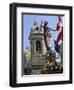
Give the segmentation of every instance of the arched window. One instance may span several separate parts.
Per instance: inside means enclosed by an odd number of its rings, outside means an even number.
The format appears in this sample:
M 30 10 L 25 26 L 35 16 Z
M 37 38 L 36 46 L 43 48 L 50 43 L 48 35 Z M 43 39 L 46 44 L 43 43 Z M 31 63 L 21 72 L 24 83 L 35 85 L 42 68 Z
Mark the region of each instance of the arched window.
M 41 45 L 40 41 L 36 41 L 36 51 L 41 51 Z

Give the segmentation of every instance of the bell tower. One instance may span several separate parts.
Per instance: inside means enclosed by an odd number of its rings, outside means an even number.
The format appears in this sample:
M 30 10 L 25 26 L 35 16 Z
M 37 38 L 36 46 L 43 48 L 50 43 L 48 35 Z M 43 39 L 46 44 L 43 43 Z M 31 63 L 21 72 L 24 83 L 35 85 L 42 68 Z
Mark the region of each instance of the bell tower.
M 31 62 L 33 67 L 38 67 L 44 65 L 45 62 L 42 60 L 42 55 L 45 55 L 46 51 L 46 49 L 44 39 L 44 33 L 43 28 L 40 27 L 36 24 L 38 23 L 34 23 L 34 24 L 31 29 L 31 31 L 29 37 L 31 48 Z

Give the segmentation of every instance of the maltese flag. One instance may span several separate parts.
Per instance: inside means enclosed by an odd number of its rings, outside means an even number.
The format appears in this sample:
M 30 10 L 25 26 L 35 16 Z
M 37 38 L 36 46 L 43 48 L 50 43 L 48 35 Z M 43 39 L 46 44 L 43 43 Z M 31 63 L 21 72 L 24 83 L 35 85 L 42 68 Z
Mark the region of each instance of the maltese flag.
M 58 16 L 58 21 L 57 26 L 55 31 L 58 31 L 58 35 L 56 40 L 56 44 L 58 44 L 61 39 L 63 42 L 63 24 L 61 18 L 61 16 Z
M 58 16 L 58 22 L 56 28 L 55 32 L 56 31 L 58 31 L 58 35 L 56 40 L 54 40 L 55 45 L 55 49 L 59 54 L 60 52 L 60 47 L 59 42 L 62 41 L 63 41 L 63 24 L 61 18 L 61 16 Z

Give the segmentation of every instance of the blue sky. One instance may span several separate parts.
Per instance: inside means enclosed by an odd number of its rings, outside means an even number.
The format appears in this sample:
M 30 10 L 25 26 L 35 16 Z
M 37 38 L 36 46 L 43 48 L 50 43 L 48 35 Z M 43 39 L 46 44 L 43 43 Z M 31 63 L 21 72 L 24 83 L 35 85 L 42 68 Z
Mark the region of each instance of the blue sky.
M 32 25 L 33 25 L 34 21 L 38 21 L 36 22 L 40 23 L 42 19 L 43 21 L 46 20 L 48 21 L 49 28 L 50 27 L 53 29 L 55 29 L 57 21 L 58 21 L 58 16 L 48 15 L 50 16 L 38 15 L 32 15 L 28 14 L 30 15 L 26 14 L 23 14 L 23 45 L 24 51 L 28 45 L 29 47 L 29 40 L 28 39 Z M 52 30 L 53 39 L 54 37 L 55 41 L 58 34 L 58 32 L 54 32 Z M 52 42 L 51 47 L 53 50 L 54 48 L 54 42 Z M 63 15 L 62 18 L 63 20 Z

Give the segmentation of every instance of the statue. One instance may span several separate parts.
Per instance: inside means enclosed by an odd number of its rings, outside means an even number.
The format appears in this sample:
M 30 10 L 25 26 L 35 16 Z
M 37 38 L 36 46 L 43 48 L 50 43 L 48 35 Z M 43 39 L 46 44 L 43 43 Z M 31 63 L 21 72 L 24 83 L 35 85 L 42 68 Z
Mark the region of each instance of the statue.
M 44 21 L 44 39 L 46 47 L 46 48 L 49 52 L 50 48 L 50 44 L 52 40 L 52 35 L 50 31 L 50 28 L 48 26 L 48 21 Z

